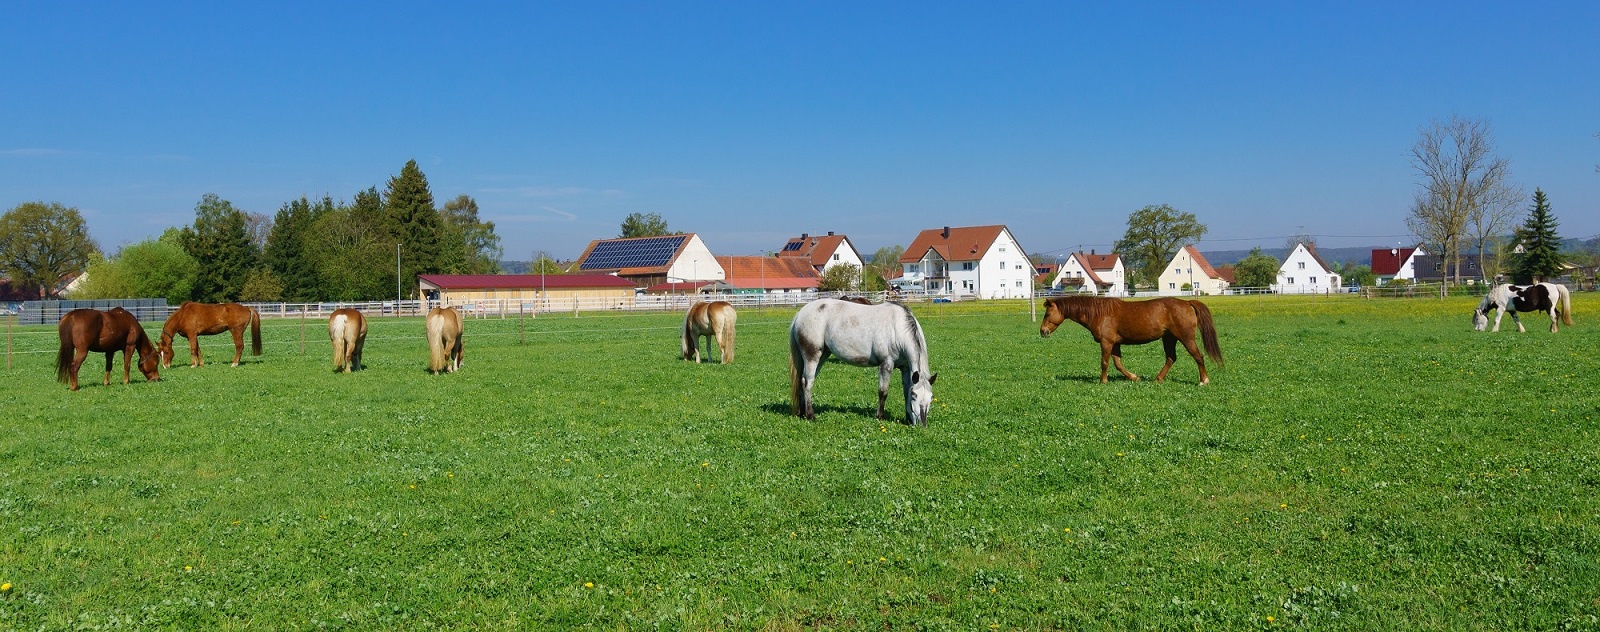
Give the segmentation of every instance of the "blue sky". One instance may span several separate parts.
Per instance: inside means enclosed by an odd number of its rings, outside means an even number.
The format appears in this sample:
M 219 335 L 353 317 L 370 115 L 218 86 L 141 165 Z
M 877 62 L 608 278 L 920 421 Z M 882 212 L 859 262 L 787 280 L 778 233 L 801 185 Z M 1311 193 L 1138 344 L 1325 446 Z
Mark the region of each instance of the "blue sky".
M 1168 203 L 1208 225 L 1204 251 L 1280 245 L 1292 234 L 1310 232 L 1325 246 L 1384 246 L 1411 242 L 1403 219 L 1418 185 L 1407 156 L 1421 126 L 1456 115 L 1487 120 L 1518 184 L 1547 192 L 1565 238 L 1600 235 L 1600 2 L 947 3 L 943 2 L 599 2 L 564 3 L 153 3 L 49 2 L 0 4 L 0 208 L 40 199 L 80 208 L 95 238 L 109 251 L 193 221 L 193 207 L 206 192 L 268 216 L 300 195 L 350 200 L 356 191 L 385 184 L 411 158 L 424 169 L 438 202 L 467 193 L 496 225 L 508 259 L 528 259 L 535 250 L 575 258 L 591 239 L 613 237 L 629 212 L 660 213 L 674 230 L 697 232 L 717 254 L 757 254 L 803 232 L 840 231 L 865 251 L 909 242 L 921 228 L 1005 223 L 1030 253 L 1111 248 L 1133 210 Z

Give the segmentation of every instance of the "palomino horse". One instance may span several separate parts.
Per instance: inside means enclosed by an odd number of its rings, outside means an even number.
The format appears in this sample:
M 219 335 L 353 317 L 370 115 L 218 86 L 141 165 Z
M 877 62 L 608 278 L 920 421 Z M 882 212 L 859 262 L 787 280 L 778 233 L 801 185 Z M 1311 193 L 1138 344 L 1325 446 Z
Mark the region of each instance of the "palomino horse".
M 1565 285 L 1545 282 L 1527 286 L 1504 284 L 1495 287 L 1483 298 L 1472 317 L 1475 331 L 1483 331 L 1488 325 L 1488 312 L 1492 309 L 1497 309 L 1492 331 L 1497 333 L 1502 318 L 1509 311 L 1520 333 L 1526 331 L 1516 313 L 1524 312 L 1547 311 L 1551 318 L 1550 332 L 1559 332 L 1558 321 L 1569 326 L 1574 324 L 1570 312 L 1570 292 Z
M 926 426 L 932 399 L 932 386 L 937 376 L 930 372 L 928 350 L 920 325 L 909 309 L 897 303 L 866 305 L 833 299 L 820 299 L 801 308 L 793 319 L 790 332 L 790 365 L 793 412 L 805 419 L 815 420 L 812 390 L 819 367 L 831 354 L 851 365 L 875 367 L 879 370 L 878 419 L 886 418 L 885 406 L 891 373 L 897 368 L 901 371 L 906 417 L 909 424 Z
M 710 356 L 710 342 L 713 336 L 720 351 L 722 364 L 732 364 L 735 356 L 735 337 L 736 311 L 730 303 L 721 301 L 716 302 L 697 302 L 690 306 L 685 319 L 681 347 L 683 358 L 687 360 L 692 359 L 697 363 L 701 363 L 700 338 L 706 337 L 706 358 Z
M 252 355 L 259 356 L 262 352 L 259 315 L 255 309 L 237 303 L 219 304 L 208 304 L 192 302 L 185 302 L 165 320 L 158 344 L 162 367 L 169 368 L 174 360 L 172 341 L 177 334 L 188 338 L 192 368 L 204 365 L 198 342 L 198 336 L 219 334 L 225 331 L 231 333 L 236 350 L 232 366 L 239 367 L 244 347 L 243 337 L 246 327 L 250 329 L 252 345 Z
M 329 335 L 332 343 L 335 371 L 348 373 L 361 369 L 361 359 L 367 328 L 366 320 L 359 310 L 351 308 L 341 308 L 333 311 L 329 321 Z
M 1123 344 L 1145 344 L 1159 339 L 1163 342 L 1166 361 L 1156 378 L 1157 382 L 1162 382 L 1176 359 L 1176 346 L 1180 341 L 1197 363 L 1201 385 L 1209 384 L 1209 380 L 1203 357 L 1195 342 L 1196 328 L 1200 333 L 1206 353 L 1222 367 L 1223 360 L 1210 310 L 1202 302 L 1167 297 L 1144 301 L 1128 301 L 1106 297 L 1062 297 L 1047 299 L 1045 316 L 1040 329 L 1041 337 L 1047 337 L 1065 320 L 1070 319 L 1086 327 L 1102 349 L 1100 383 L 1107 383 L 1108 361 L 1114 361 L 1116 368 L 1130 380 L 1136 381 L 1140 378 L 1127 370 L 1123 365 L 1121 348 Z
M 69 384 L 72 391 L 79 389 L 79 370 L 89 352 L 104 352 L 106 357 L 105 385 L 110 385 L 113 356 L 118 350 L 124 353 L 124 384 L 131 382 L 131 357 L 136 350 L 140 357 L 139 368 L 149 382 L 158 381 L 159 355 L 143 328 L 133 315 L 119 306 L 103 313 L 89 308 L 72 310 L 62 317 L 58 325 L 60 344 L 56 365 L 57 381 Z
M 457 371 L 463 363 L 463 318 L 454 307 L 430 308 L 425 321 L 430 353 L 429 370 L 435 374 Z

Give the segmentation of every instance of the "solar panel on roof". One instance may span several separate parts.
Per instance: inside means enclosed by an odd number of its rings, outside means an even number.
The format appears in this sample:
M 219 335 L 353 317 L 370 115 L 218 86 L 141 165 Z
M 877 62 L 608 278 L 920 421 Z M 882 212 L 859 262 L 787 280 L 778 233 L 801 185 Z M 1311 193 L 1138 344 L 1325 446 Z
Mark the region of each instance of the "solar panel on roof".
M 785 245 L 784 251 L 793 251 L 798 250 L 802 247 L 802 243 L 797 241 Z
M 673 235 L 647 238 L 604 241 L 598 243 L 581 265 L 579 269 L 615 269 L 637 267 L 657 267 L 667 265 L 688 235 Z

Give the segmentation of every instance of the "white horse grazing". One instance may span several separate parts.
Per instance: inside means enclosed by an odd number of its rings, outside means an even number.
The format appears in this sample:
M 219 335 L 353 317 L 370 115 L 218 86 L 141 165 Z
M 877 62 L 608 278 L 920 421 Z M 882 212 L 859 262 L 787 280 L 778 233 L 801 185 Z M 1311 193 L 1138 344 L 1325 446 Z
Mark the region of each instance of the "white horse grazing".
M 735 356 L 735 341 L 736 311 L 730 303 L 721 301 L 716 302 L 697 302 L 690 307 L 685 318 L 681 348 L 684 360 L 691 359 L 697 363 L 701 361 L 699 339 L 703 337 L 707 338 L 705 357 L 710 358 L 710 340 L 714 338 L 720 351 L 721 363 L 732 364 Z
M 930 372 L 927 346 L 920 325 L 908 308 L 895 303 L 865 305 L 833 299 L 820 299 L 800 308 L 793 320 L 790 332 L 790 364 L 793 412 L 802 418 L 815 420 L 812 391 L 816 375 L 821 365 L 831 354 L 852 365 L 879 368 L 878 419 L 885 419 L 885 405 L 891 372 L 898 367 L 901 372 L 907 421 L 911 424 L 926 426 L 932 399 L 932 386 L 938 376 Z
M 1509 311 L 1520 333 L 1526 331 L 1517 315 L 1518 312 L 1548 311 L 1551 319 L 1550 329 L 1552 333 L 1559 331 L 1558 321 L 1570 326 L 1573 322 L 1570 312 L 1570 292 L 1565 285 L 1545 282 L 1526 286 L 1503 284 L 1495 287 L 1487 294 L 1473 314 L 1474 331 L 1483 331 L 1488 325 L 1488 312 L 1492 309 L 1498 310 L 1491 331 L 1497 332 L 1502 318 Z

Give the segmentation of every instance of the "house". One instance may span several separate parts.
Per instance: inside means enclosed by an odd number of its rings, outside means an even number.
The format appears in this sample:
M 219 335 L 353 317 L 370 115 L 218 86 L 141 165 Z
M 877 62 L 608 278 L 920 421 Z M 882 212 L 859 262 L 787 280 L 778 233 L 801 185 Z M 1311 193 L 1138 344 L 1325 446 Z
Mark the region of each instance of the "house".
M 1447 278 L 1453 282 L 1459 277 L 1460 281 L 1466 284 L 1474 284 L 1482 281 L 1483 275 L 1478 254 L 1461 254 L 1459 262 L 1455 266 L 1447 265 L 1440 255 L 1420 255 L 1415 257 L 1415 281 L 1423 283 L 1439 283 Z M 1454 271 L 1446 269 L 1454 267 Z
M 712 253 L 694 233 L 684 234 L 597 240 L 592 241 L 577 261 L 577 270 L 583 274 L 605 274 L 626 278 L 641 288 L 664 282 L 708 281 L 725 279 L 725 274 Z
M 820 281 L 820 274 L 811 261 L 801 257 L 741 256 L 718 256 L 717 261 L 726 274 L 725 282 L 731 293 L 759 294 L 816 292 Z
M 1032 295 L 1032 264 L 1010 231 L 1003 225 L 981 226 L 922 230 L 906 249 L 899 262 L 904 273 L 897 283 L 907 291 L 984 298 L 1026 298 Z
M 1159 294 L 1164 296 L 1187 295 L 1221 295 L 1229 285 L 1209 263 L 1194 245 L 1187 245 L 1177 252 L 1158 278 L 1157 289 Z
M 1052 284 L 1054 288 L 1116 297 L 1127 296 L 1127 289 L 1125 267 L 1119 254 L 1098 255 L 1092 251 L 1089 253 L 1075 252 L 1063 262 Z
M 1371 256 L 1371 269 L 1377 284 L 1381 286 L 1396 280 L 1416 281 L 1415 262 L 1417 257 L 1428 255 L 1422 243 L 1413 247 L 1407 248 L 1373 249 Z
M 1034 282 L 1036 286 L 1050 286 L 1060 267 L 1060 263 L 1034 263 Z
M 418 276 L 419 294 L 431 305 L 465 307 L 472 311 L 502 313 L 534 313 L 542 311 L 564 311 L 626 308 L 632 306 L 635 294 L 635 284 L 626 278 L 605 274 L 567 275 L 460 275 L 428 274 Z
M 1282 294 L 1320 294 L 1342 291 L 1340 275 L 1336 274 L 1317 254 L 1314 245 L 1305 243 L 1298 243 L 1281 264 L 1272 291 Z
M 812 236 L 803 232 L 798 238 L 791 238 L 776 255 L 780 258 L 805 260 L 820 275 L 833 266 L 845 264 L 852 265 L 859 269 L 865 265 L 860 254 L 848 237 L 830 231 L 824 236 Z

